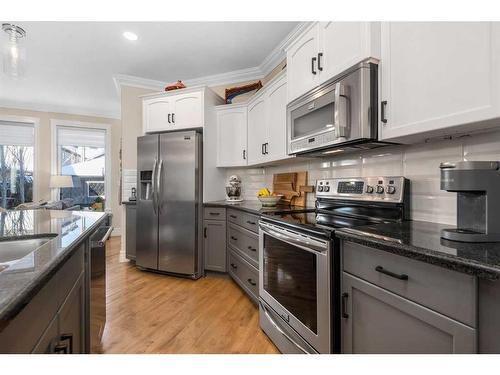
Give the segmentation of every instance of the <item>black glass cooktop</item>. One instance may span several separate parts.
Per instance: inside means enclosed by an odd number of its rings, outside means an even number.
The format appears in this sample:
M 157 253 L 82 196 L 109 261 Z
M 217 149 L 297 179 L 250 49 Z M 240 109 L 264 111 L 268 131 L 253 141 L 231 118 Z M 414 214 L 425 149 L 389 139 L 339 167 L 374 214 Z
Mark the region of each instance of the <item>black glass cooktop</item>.
M 261 218 L 277 222 L 294 227 L 298 229 L 315 232 L 321 234 L 326 234 L 331 236 L 335 229 L 355 227 L 360 226 L 373 224 L 374 222 L 370 220 L 320 213 L 315 210 L 306 210 L 302 211 L 274 212 L 264 213 Z

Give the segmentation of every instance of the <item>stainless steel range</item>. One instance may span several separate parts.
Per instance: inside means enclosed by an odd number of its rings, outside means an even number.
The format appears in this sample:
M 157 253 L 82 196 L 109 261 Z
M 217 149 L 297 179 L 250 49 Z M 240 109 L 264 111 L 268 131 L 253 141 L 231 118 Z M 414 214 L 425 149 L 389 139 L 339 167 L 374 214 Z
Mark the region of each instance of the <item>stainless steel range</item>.
M 340 254 L 338 242 L 335 236 L 335 228 L 356 227 L 384 222 L 394 222 L 407 219 L 409 211 L 408 187 L 409 181 L 402 177 L 371 177 L 364 178 L 330 179 L 318 180 L 316 184 L 316 208 L 311 210 L 267 213 L 262 216 L 260 221 L 259 244 L 259 291 L 260 325 L 282 353 L 336 353 L 340 351 Z

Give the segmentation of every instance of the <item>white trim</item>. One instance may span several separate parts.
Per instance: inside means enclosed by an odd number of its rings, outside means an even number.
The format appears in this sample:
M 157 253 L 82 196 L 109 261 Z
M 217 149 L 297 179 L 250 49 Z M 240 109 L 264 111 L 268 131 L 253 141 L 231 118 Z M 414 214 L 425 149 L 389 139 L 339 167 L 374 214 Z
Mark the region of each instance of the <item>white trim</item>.
M 27 110 L 42 112 L 47 112 L 68 114 L 85 116 L 100 117 L 107 119 L 120 119 L 120 110 L 117 111 L 111 108 L 105 109 L 89 109 L 85 108 L 61 105 L 45 103 L 31 103 L 12 101 L 1 99 L 0 102 L 0 107 L 7 108 Z
M 105 190 L 107 207 L 106 211 L 111 211 L 112 197 L 112 182 L 111 178 L 112 174 L 111 145 L 111 124 L 99 123 L 54 119 L 50 119 L 51 129 L 51 174 L 53 175 L 58 174 L 57 149 L 57 126 L 66 127 L 70 127 L 105 130 L 106 133 L 105 138 L 105 167 L 106 171 L 105 176 Z M 56 189 L 52 189 L 51 194 L 51 200 L 58 200 Z
M 285 49 L 295 38 L 314 24 L 314 22 L 300 22 L 265 58 L 260 65 L 254 67 L 243 69 L 212 75 L 183 80 L 188 87 L 202 85 L 211 87 L 224 85 L 228 84 L 261 79 L 271 72 L 274 68 L 286 58 L 286 54 Z M 165 86 L 165 82 L 128 75 L 120 74 L 112 76 L 119 96 L 121 95 L 121 86 L 129 86 L 154 90 L 163 91 Z
M 33 202 L 38 202 L 40 195 L 39 172 L 39 162 L 40 158 L 38 154 L 40 150 L 39 130 L 40 124 L 40 118 L 36 117 L 25 116 L 11 115 L 0 115 L 0 120 L 5 121 L 19 122 L 28 123 L 32 123 L 34 127 L 34 133 L 33 156 L 34 157 L 33 164 Z

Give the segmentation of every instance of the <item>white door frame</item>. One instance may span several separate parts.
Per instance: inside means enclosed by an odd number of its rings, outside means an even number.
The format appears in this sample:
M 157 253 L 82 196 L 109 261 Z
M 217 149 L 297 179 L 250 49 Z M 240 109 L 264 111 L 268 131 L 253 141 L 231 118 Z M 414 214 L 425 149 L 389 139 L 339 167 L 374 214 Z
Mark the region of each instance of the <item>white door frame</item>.
M 24 123 L 29 123 L 33 124 L 34 130 L 33 159 L 33 202 L 37 202 L 40 196 L 39 187 L 40 187 L 38 178 L 39 176 L 39 159 L 38 153 L 40 149 L 39 140 L 39 134 L 40 118 L 28 116 L 10 115 L 0 115 L 0 120 L 3 121 L 19 122 Z
M 54 175 L 58 174 L 57 145 L 57 127 L 70 127 L 82 129 L 97 129 L 105 131 L 105 185 L 106 203 L 106 211 L 111 212 L 112 192 L 111 179 L 112 173 L 111 150 L 111 124 L 101 123 L 96 123 L 68 120 L 52 119 L 50 120 L 51 128 L 51 174 Z M 56 188 L 51 190 L 51 200 L 58 200 Z

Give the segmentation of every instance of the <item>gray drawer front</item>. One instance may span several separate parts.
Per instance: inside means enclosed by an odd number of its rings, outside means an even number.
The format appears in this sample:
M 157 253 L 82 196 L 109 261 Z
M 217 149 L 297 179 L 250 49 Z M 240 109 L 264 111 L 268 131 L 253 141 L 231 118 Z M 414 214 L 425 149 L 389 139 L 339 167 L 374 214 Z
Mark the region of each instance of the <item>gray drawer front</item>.
M 225 208 L 215 207 L 204 207 L 204 219 L 215 220 L 225 220 L 226 218 L 226 210 Z
M 257 234 L 259 230 L 258 227 L 259 216 L 236 210 L 229 208 L 227 217 L 229 222 L 231 222 L 241 226 Z
M 466 324 L 472 327 L 476 327 L 476 299 L 477 292 L 476 279 L 471 276 L 400 256 L 347 241 L 343 241 L 343 270 L 388 290 Z M 375 267 L 383 267 L 383 269 L 399 275 L 403 274 L 408 275 L 408 280 L 401 280 L 377 271 Z
M 258 254 L 259 239 L 257 235 L 250 231 L 232 224 L 229 224 L 228 231 L 228 242 L 231 247 L 239 252 L 241 256 L 255 267 L 258 268 L 258 263 L 259 259 Z
M 234 280 L 241 286 L 252 299 L 256 304 L 258 300 L 259 280 L 258 270 L 253 267 L 236 253 L 232 249 L 229 252 L 229 273 Z

